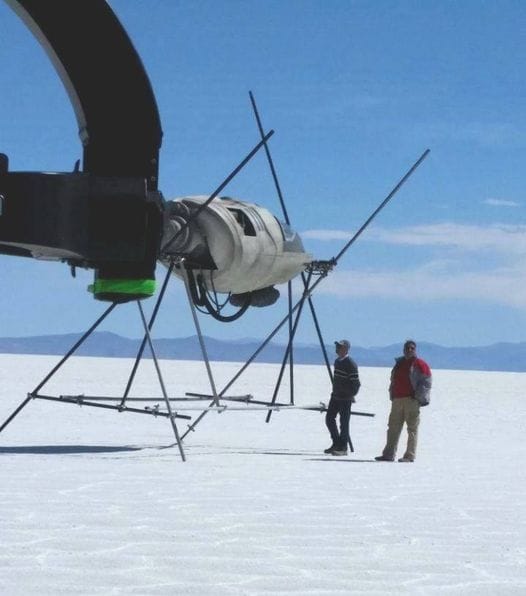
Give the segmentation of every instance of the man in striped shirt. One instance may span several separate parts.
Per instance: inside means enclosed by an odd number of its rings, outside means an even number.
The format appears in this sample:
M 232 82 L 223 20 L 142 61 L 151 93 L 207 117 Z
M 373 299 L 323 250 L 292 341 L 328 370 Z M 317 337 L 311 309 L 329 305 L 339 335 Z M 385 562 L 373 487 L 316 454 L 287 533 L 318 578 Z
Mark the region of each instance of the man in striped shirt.
M 358 368 L 355 362 L 349 357 L 350 341 L 344 340 L 334 341 L 337 357 L 334 364 L 333 386 L 331 396 L 326 415 L 325 422 L 331 436 L 332 442 L 331 446 L 325 450 L 325 453 L 337 456 L 347 455 L 347 446 L 349 442 L 349 423 L 351 411 L 351 406 L 360 387 Z M 339 431 L 336 422 L 336 416 L 339 416 Z

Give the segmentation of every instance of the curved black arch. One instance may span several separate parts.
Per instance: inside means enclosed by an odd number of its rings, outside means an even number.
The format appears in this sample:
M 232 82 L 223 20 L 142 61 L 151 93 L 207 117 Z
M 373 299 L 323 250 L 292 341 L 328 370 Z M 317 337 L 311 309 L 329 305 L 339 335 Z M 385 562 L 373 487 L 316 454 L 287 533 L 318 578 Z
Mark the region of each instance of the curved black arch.
M 74 109 L 79 127 L 79 133 L 83 147 L 83 171 L 104 176 L 132 176 L 146 178 L 148 190 L 158 190 L 158 163 L 162 132 L 158 109 L 151 85 L 142 63 L 126 32 L 108 4 L 103 0 L 5 0 L 20 17 L 45 49 L 66 88 Z

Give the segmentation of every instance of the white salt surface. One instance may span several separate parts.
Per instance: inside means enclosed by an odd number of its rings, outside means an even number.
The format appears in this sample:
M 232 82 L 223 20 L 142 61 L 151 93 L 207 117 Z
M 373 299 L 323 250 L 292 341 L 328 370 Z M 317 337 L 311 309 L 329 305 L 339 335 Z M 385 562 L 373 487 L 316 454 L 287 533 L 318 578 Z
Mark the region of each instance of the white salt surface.
M 352 417 L 353 454 L 339 459 L 322 454 L 329 441 L 321 413 L 300 411 L 275 412 L 269 425 L 264 422 L 265 411 L 209 413 L 184 442 L 188 462 L 182 462 L 177 448 L 164 448 L 174 441 L 167 419 L 33 400 L 0 435 L 0 593 L 7 596 L 88 594 L 231 595 L 457 594 L 526 595 L 526 519 L 524 497 L 526 486 L 526 378 L 524 374 L 435 371 L 432 404 L 423 410 L 418 458 L 414 464 L 373 462 L 383 446 L 389 403 L 386 393 L 388 369 L 361 368 L 362 388 L 356 409 L 377 413 L 375 418 Z M 121 395 L 132 363 L 125 359 L 74 358 L 42 392 Z M 1 356 L 0 418 L 3 422 L 57 361 L 55 357 Z M 208 390 L 205 368 L 200 362 L 161 362 L 169 394 Z M 327 373 L 321 366 L 296 367 L 297 403 L 308 404 L 328 399 Z M 253 365 L 234 387 L 232 393 L 252 392 L 255 398 L 270 398 L 277 365 Z M 135 394 L 160 396 L 151 361 L 142 363 Z M 214 364 L 219 389 L 239 368 L 232 364 Z M 182 433 L 188 422 L 179 420 Z

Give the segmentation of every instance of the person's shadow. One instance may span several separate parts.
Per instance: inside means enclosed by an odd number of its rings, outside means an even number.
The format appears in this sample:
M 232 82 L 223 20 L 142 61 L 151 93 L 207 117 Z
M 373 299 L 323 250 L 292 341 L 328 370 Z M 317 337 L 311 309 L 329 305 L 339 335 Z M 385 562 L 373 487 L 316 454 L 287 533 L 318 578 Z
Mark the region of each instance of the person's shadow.
M 320 461 L 336 463 L 378 463 L 373 459 L 352 459 L 346 456 L 344 457 L 332 457 L 328 456 L 328 457 L 309 458 L 309 461 Z

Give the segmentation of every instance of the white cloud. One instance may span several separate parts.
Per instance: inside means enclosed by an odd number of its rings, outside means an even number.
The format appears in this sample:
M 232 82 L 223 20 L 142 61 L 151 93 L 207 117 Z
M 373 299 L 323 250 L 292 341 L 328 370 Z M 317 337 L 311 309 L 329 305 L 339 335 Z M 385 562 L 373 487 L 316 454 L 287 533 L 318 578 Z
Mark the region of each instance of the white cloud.
M 502 146 L 510 144 L 524 144 L 525 138 L 524 132 L 513 123 L 505 122 L 485 122 L 474 122 L 459 126 L 456 132 L 457 138 L 475 142 L 485 146 Z
M 467 225 L 451 223 L 442 223 L 393 229 L 375 228 L 370 231 L 366 240 L 402 246 L 447 247 L 456 249 L 447 259 L 432 257 L 426 264 L 408 269 L 398 270 L 341 270 L 337 269 L 320 285 L 316 292 L 343 297 L 370 297 L 393 298 L 410 301 L 457 300 L 483 301 L 522 309 L 526 308 L 526 225 L 493 224 L 488 226 Z M 339 231 L 312 231 L 313 238 L 337 240 L 349 237 L 349 232 Z M 486 258 L 488 254 L 498 255 L 500 264 L 494 265 L 495 260 Z
M 309 230 L 301 233 L 301 237 L 304 239 L 308 239 L 324 241 L 348 240 L 352 236 L 353 232 L 349 231 L 337 230 L 327 230 L 319 229 L 317 230 Z
M 488 250 L 500 253 L 521 254 L 526 254 L 526 225 L 494 224 L 488 226 L 459 224 L 445 223 L 413 226 L 391 229 L 377 227 L 371 228 L 363 238 L 364 241 L 409 246 L 434 247 L 439 246 L 455 248 L 467 251 L 477 251 Z M 324 241 L 341 240 L 348 240 L 353 232 L 340 230 L 311 230 L 301 234 L 304 238 Z
M 474 121 L 468 122 L 464 121 L 433 122 L 425 122 L 413 127 L 420 134 L 425 134 L 428 139 L 447 139 L 449 143 L 453 140 L 464 142 L 473 143 L 483 147 L 523 147 L 526 141 L 526 135 L 522 127 L 513 122 L 497 121 Z
M 520 205 L 518 202 L 510 200 L 491 198 L 486 199 L 482 202 L 487 205 L 499 207 L 519 207 Z
M 336 271 L 330 275 L 316 288 L 316 293 L 344 297 L 367 298 L 365 297 L 392 298 L 415 302 L 445 300 L 469 300 L 489 302 L 526 310 L 526 266 L 503 268 L 486 272 L 450 272 L 443 268 L 443 263 L 430 262 L 425 266 L 407 271 L 384 271 L 360 270 Z
M 395 230 L 379 229 L 372 230 L 369 239 L 381 241 L 392 244 L 418 246 L 438 246 L 451 247 L 468 251 L 478 251 L 489 250 L 501 253 L 526 254 L 526 225 L 493 224 L 488 226 L 447 223 L 435 224 L 400 228 Z

